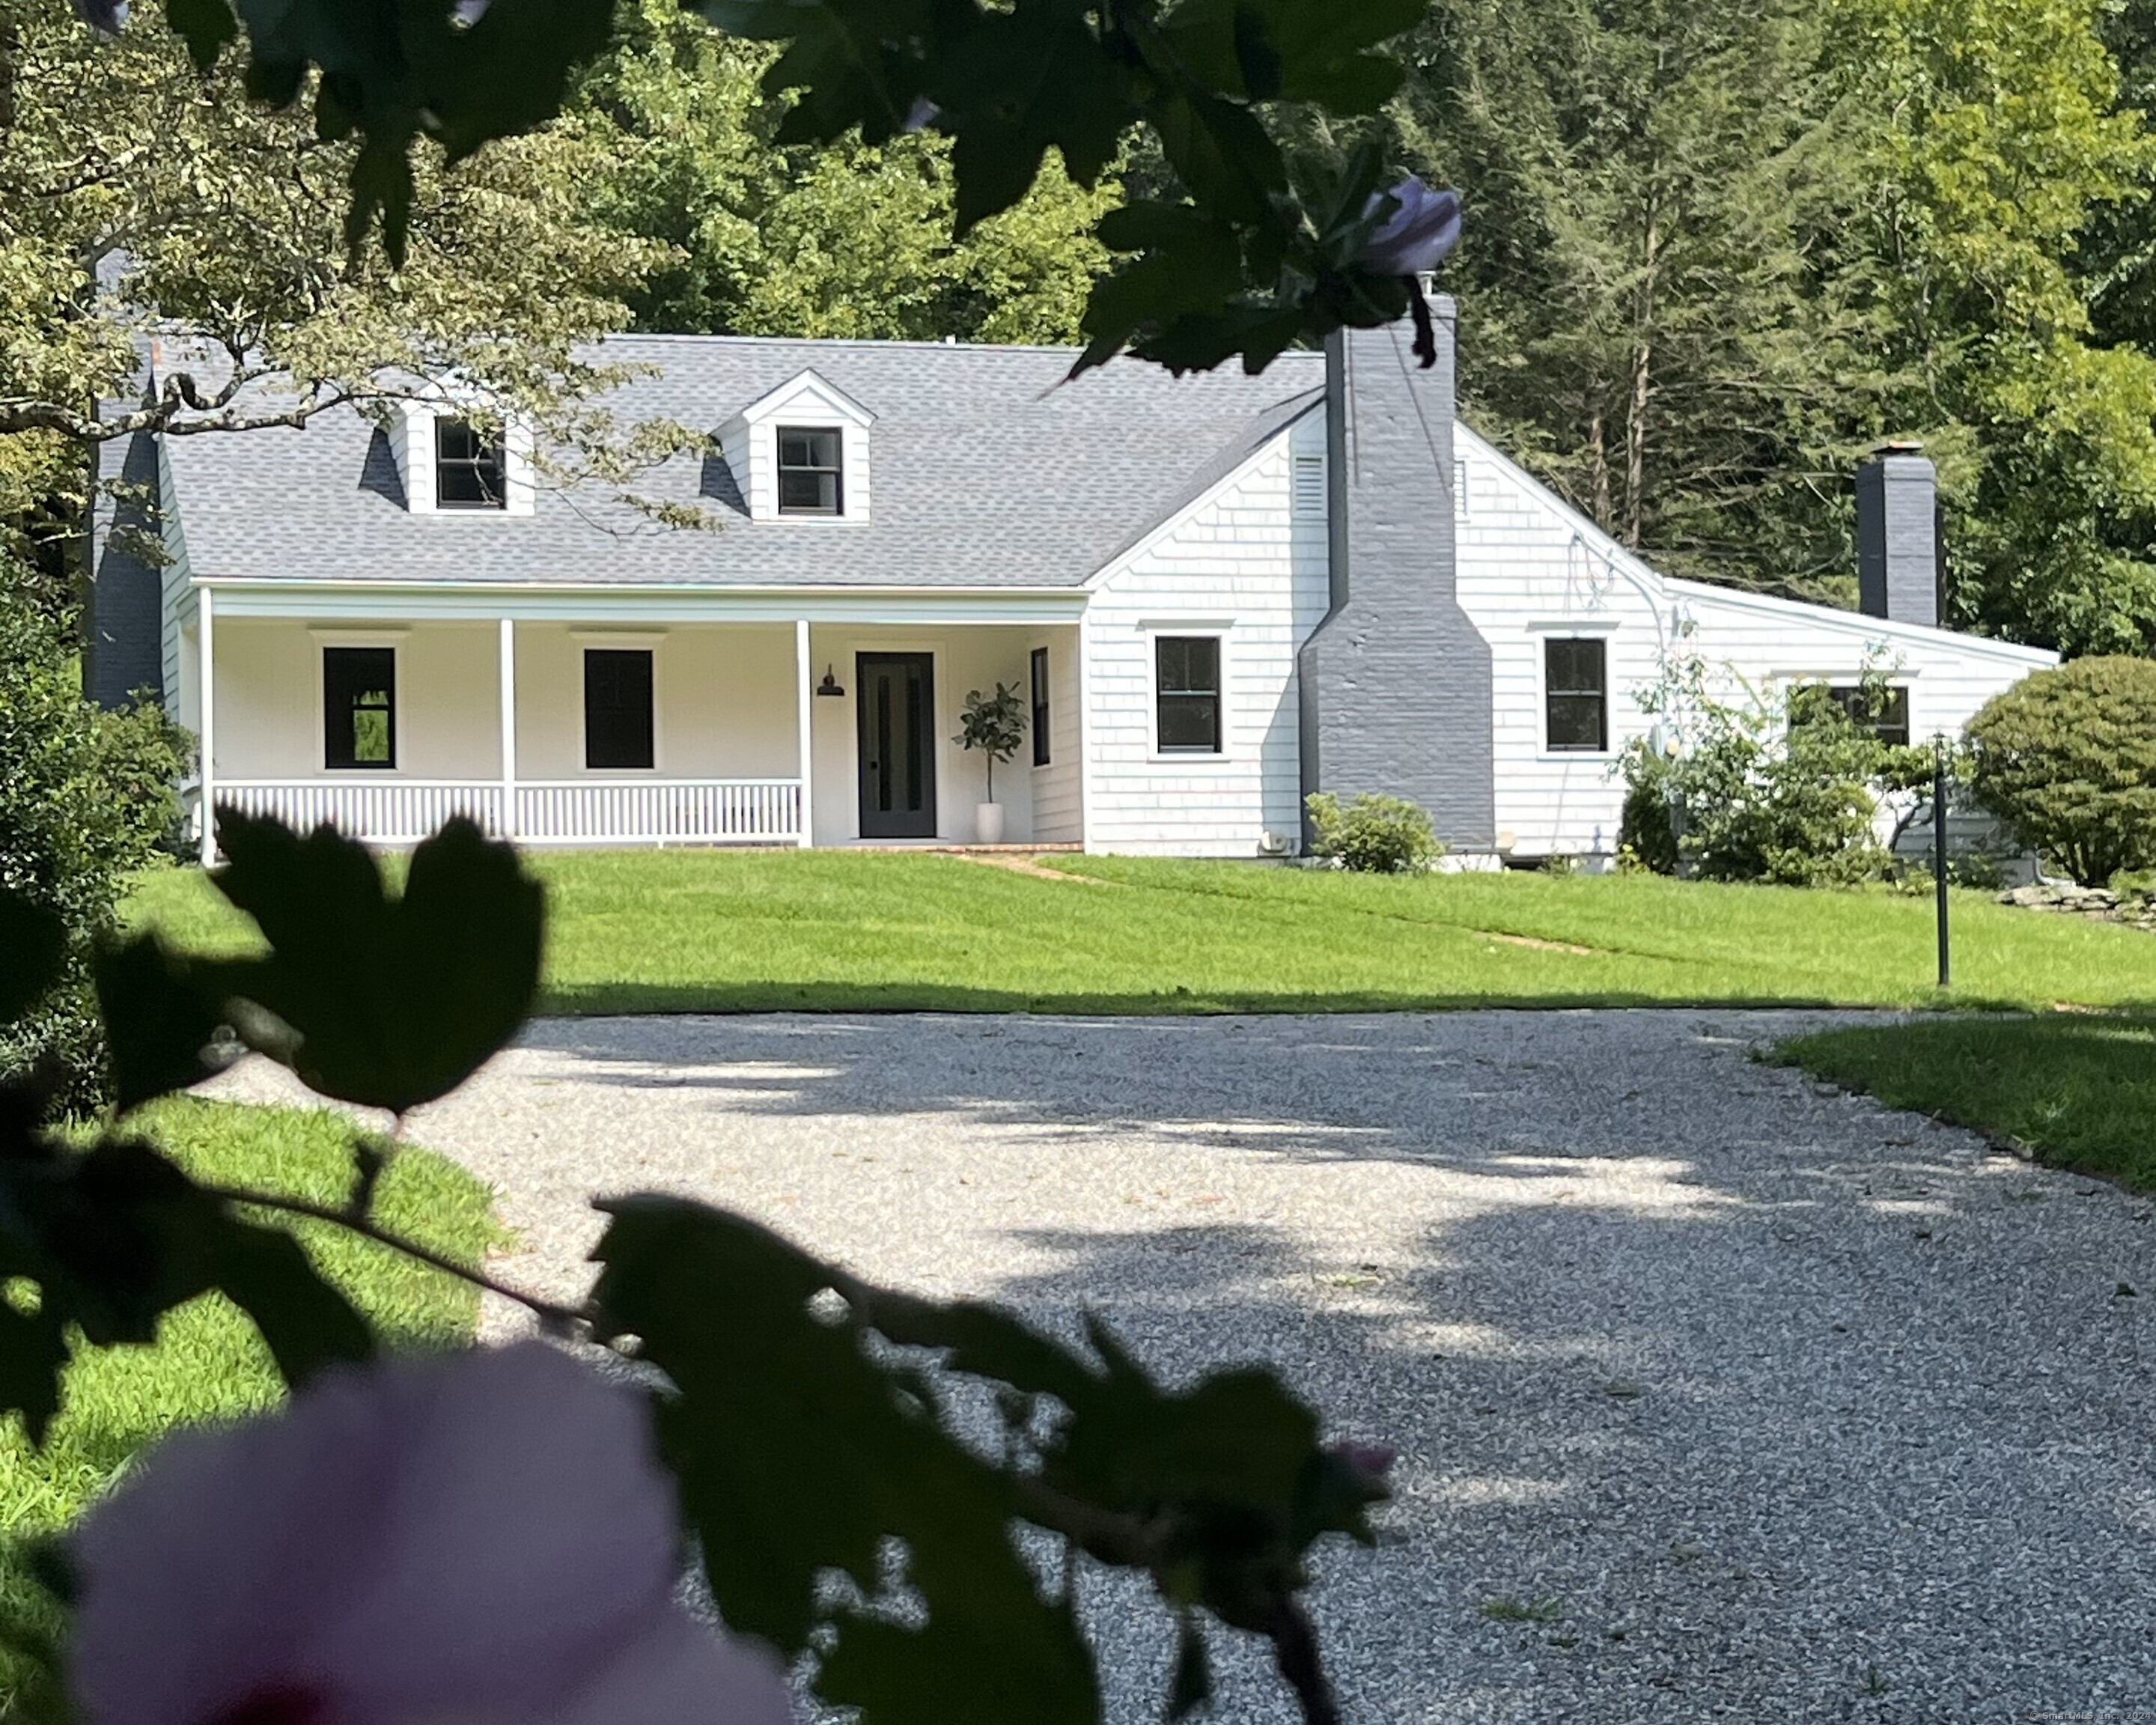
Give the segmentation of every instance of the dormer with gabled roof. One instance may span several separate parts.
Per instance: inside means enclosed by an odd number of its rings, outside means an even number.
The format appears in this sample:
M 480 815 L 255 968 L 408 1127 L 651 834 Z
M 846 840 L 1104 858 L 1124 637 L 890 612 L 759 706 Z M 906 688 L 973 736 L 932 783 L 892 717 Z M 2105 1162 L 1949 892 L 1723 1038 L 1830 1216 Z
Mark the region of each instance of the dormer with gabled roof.
M 870 410 L 811 369 L 806 369 L 747 405 L 717 431 L 721 449 L 752 521 L 779 522 L 867 521 L 871 518 Z
M 389 434 L 407 510 L 413 515 L 434 516 L 473 511 L 516 517 L 530 517 L 536 511 L 533 440 L 531 426 L 512 418 L 494 433 L 462 415 L 453 403 L 441 399 L 408 399 L 392 409 Z

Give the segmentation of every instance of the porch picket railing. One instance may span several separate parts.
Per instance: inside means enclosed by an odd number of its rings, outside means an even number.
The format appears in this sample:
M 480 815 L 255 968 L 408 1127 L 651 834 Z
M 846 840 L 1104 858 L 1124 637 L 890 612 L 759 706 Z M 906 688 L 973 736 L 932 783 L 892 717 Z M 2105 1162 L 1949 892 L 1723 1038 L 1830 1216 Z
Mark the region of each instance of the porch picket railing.
M 295 781 L 228 780 L 215 778 L 211 793 L 214 803 L 258 816 L 273 816 L 303 833 L 325 823 L 357 839 L 386 845 L 415 845 L 458 814 L 474 819 L 490 836 L 501 833 L 502 788 L 499 783 L 412 780 Z
M 802 836 L 801 787 L 796 780 L 665 779 L 644 782 L 520 782 L 515 785 L 515 839 L 535 845 L 797 843 Z M 302 832 L 325 823 L 366 842 L 389 845 L 415 845 L 455 814 L 467 814 L 493 836 L 503 834 L 504 787 L 498 782 L 381 780 L 230 780 L 219 778 L 212 784 L 213 800 L 256 815 L 273 815 Z
M 521 842 L 538 845 L 591 843 L 779 843 L 797 841 L 801 834 L 800 786 L 797 780 L 709 780 L 664 779 L 644 782 L 539 782 L 516 784 L 516 835 Z

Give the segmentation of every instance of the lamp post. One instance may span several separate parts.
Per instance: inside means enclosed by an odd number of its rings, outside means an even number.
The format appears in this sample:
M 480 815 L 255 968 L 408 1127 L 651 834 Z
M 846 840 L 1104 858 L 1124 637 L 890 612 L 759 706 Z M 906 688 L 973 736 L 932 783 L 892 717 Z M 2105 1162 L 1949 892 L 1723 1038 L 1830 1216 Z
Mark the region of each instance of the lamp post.
M 1948 773 L 1946 739 L 1943 733 L 1934 736 L 1933 836 L 1938 988 L 1943 990 L 1951 987 L 1951 970 L 1948 873 Z

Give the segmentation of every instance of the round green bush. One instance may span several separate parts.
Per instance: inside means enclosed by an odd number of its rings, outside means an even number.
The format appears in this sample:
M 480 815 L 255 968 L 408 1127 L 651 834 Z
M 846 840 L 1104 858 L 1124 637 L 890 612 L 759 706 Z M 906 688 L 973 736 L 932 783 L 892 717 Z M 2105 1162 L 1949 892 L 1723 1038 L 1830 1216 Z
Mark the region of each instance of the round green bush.
M 1306 798 L 1315 839 L 1314 855 L 1352 870 L 1368 872 L 1409 872 L 1427 869 L 1446 849 L 1436 839 L 1430 814 L 1410 801 L 1380 793 L 1362 793 L 1343 807 L 1335 795 L 1321 792 Z
M 1968 726 L 1975 792 L 1981 801 L 2010 825 L 2022 841 L 2085 885 L 2102 884 L 2118 870 L 2156 868 L 2156 662 L 2134 656 L 2087 657 L 2032 675 L 1990 701 Z

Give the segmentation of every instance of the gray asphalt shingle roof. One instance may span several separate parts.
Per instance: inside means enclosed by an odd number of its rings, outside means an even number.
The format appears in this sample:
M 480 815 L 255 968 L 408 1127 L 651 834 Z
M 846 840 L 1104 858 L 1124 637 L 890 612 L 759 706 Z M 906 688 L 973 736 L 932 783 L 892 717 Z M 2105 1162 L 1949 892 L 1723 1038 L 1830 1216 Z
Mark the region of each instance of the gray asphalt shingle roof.
M 1121 361 L 1065 385 L 1069 350 L 726 337 L 623 336 L 607 342 L 604 357 L 662 368 L 620 390 L 611 403 L 624 419 L 665 418 L 714 432 L 749 403 L 810 367 L 876 416 L 871 429 L 871 522 L 750 522 L 718 458 L 680 457 L 639 481 L 637 490 L 654 499 L 700 503 L 723 525 L 716 532 L 668 529 L 606 495 L 541 490 L 534 516 L 408 512 L 388 439 L 355 412 L 325 413 L 303 430 L 168 439 L 175 501 L 195 576 L 221 578 L 999 588 L 1076 587 L 1322 399 L 1322 357 L 1290 353 L 1258 378 L 1229 372 L 1175 378 L 1154 366 Z

